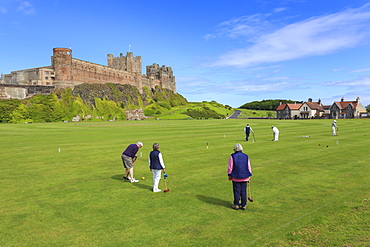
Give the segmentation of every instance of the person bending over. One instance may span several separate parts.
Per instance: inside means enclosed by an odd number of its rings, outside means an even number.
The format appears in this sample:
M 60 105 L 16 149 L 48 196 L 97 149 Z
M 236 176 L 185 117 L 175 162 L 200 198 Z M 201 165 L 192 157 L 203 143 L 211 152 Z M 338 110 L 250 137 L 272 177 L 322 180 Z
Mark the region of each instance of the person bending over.
M 124 177 L 123 178 L 132 183 L 140 182 L 139 181 L 134 178 L 134 162 L 136 161 L 137 157 L 136 155 L 139 149 L 139 148 L 143 147 L 143 143 L 142 142 L 138 142 L 135 144 L 130 144 L 125 150 L 122 154 L 121 156 L 123 163 L 124 168 L 125 166 L 126 172 L 126 176 Z

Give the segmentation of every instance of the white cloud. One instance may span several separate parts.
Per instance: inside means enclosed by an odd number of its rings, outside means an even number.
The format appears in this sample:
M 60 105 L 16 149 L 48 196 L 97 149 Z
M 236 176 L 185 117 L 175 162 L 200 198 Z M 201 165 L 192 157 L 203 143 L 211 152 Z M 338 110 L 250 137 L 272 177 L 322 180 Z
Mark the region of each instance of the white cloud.
M 349 73 L 358 73 L 363 72 L 370 71 L 370 68 L 363 68 L 365 69 L 360 69 L 347 72 Z
M 207 79 L 200 77 L 177 77 L 177 91 L 179 91 L 187 93 L 200 93 L 207 92 L 212 83 Z
M 267 21 L 267 17 L 271 15 L 267 14 L 256 14 L 249 16 L 243 16 L 226 21 L 223 22 L 218 25 L 215 33 L 205 35 L 205 39 L 209 40 L 218 37 L 226 36 L 230 38 L 244 37 L 248 37 L 250 39 L 256 38 L 267 31 L 271 29 L 271 24 Z
M 25 1 L 21 1 L 19 6 L 18 9 L 21 12 L 27 15 L 31 15 L 36 13 L 35 12 L 34 8 L 30 2 Z
M 279 80 L 286 80 L 291 79 L 287 76 L 283 76 L 285 77 L 276 77 L 266 78 L 264 79 L 265 81 L 274 80 L 274 81 Z
M 345 68 L 337 68 L 332 70 L 333 72 L 337 72 L 343 70 Z
M 360 78 L 348 81 L 349 80 L 337 82 L 333 82 L 332 84 L 340 86 L 351 87 L 356 87 L 357 90 L 359 87 L 368 88 L 370 87 L 370 77 L 363 77 L 365 78 Z
M 274 9 L 274 11 L 272 11 L 277 13 L 285 11 L 287 8 L 285 7 L 282 7 Z
M 237 89 L 237 91 L 250 92 L 254 92 L 252 93 L 259 92 L 268 92 L 281 91 L 285 89 L 289 84 L 285 82 L 281 82 L 277 83 L 276 82 L 274 83 L 270 83 L 264 84 L 258 83 L 260 84 L 251 84 L 239 85 Z
M 31 3 L 31 2 L 20 0 L 12 0 L 2 1 L 0 0 L 0 4 L 3 6 L 0 6 L 0 14 L 7 14 L 16 11 L 23 14 L 28 15 L 32 15 L 36 13 L 34 6 Z
M 251 26 L 242 25 L 241 19 L 235 19 L 221 24 L 229 28 L 227 32 L 223 30 L 228 36 L 239 35 L 259 35 L 253 45 L 240 49 L 235 50 L 223 55 L 215 62 L 209 66 L 229 66 L 246 67 L 266 63 L 286 61 L 303 57 L 323 55 L 342 49 L 354 47 L 361 44 L 365 39 L 370 37 L 370 5 L 368 4 L 356 9 L 350 9 L 340 12 L 324 16 L 315 17 L 299 22 L 288 25 L 271 33 L 259 34 L 264 28 L 254 28 L 256 23 L 263 23 L 263 17 L 256 15 L 249 18 L 257 21 Z M 242 18 L 248 19 L 246 16 Z

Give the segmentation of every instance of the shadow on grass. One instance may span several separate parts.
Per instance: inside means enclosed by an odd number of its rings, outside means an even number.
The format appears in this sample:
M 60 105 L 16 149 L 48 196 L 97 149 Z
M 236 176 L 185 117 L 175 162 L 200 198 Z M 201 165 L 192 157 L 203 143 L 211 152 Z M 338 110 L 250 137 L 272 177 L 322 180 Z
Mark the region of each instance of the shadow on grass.
M 203 195 L 197 195 L 197 199 L 201 201 L 206 202 L 206 203 L 225 207 L 230 208 L 231 202 L 217 198 L 205 196 Z
M 134 183 L 132 184 L 139 188 L 144 189 L 146 189 L 152 191 L 152 187 L 148 185 L 144 184 L 141 184 L 140 182 L 138 183 Z M 118 174 L 113 176 L 110 178 L 117 180 L 126 181 L 123 178 L 124 174 Z
M 138 183 L 134 183 L 135 186 L 139 188 L 149 190 L 151 193 L 152 191 L 152 187 L 148 185 L 144 184 L 141 184 L 140 182 Z
M 113 176 L 110 178 L 117 180 L 125 180 L 123 178 L 124 174 L 118 174 Z

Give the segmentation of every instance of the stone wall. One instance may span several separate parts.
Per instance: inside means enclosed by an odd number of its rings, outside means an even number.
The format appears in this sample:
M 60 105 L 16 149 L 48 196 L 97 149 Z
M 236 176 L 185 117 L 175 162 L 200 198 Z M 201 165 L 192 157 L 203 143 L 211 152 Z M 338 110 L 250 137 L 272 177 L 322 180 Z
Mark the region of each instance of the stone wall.
M 129 84 L 135 86 L 141 85 L 140 80 L 141 82 L 141 75 L 133 74 L 126 71 L 123 71 L 111 68 L 105 66 L 84 61 L 76 59 L 72 59 L 72 75 L 74 83 L 106 83 L 125 84 Z
M 27 89 L 27 95 L 34 94 L 29 92 L 34 90 L 26 87 L 30 85 L 51 86 L 55 88 L 74 88 L 74 86 L 84 83 L 93 84 L 103 84 L 107 83 L 122 84 L 128 84 L 136 87 L 140 93 L 143 93 L 143 87 L 154 88 L 158 86 L 164 88 L 169 89 L 176 93 L 176 85 L 175 78 L 171 67 L 161 66 L 154 64 L 146 67 L 146 74 L 142 75 L 142 60 L 140 56 L 134 57 L 132 52 L 127 52 L 126 57 L 121 54 L 118 58 L 108 53 L 108 66 L 93 63 L 73 58 L 71 49 L 65 48 L 54 48 L 52 58 L 51 56 L 52 65 L 31 69 L 12 71 L 11 74 L 2 75 L 0 81 L 0 85 L 8 84 L 11 85 L 20 85 Z M 22 94 L 15 93 L 16 89 L 14 92 L 9 94 L 21 96 Z M 5 95 L 4 89 L 2 94 Z
M 169 89 L 176 93 L 176 89 L 175 76 L 173 76 L 173 72 L 171 67 L 161 66 L 161 67 L 157 64 L 154 63 L 153 65 L 146 66 L 146 77 L 150 79 L 151 78 L 153 78 L 153 80 L 157 80 L 159 83 L 157 84 L 163 88 Z
M 38 94 L 49 94 L 55 91 L 55 87 L 53 86 L 43 86 L 23 85 L 18 85 L 0 84 L 0 99 L 8 99 L 12 98 L 23 99 Z

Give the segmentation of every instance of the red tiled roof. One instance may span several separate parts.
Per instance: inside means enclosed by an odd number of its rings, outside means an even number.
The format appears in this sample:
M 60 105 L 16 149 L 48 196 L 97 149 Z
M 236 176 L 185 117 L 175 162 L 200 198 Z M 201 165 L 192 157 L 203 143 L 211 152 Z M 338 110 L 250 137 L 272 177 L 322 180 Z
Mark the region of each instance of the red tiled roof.
M 298 110 L 301 106 L 303 104 L 287 104 L 288 107 L 292 110 Z
M 335 102 L 333 103 L 337 104 L 340 109 L 346 109 L 349 104 L 352 104 L 353 105 L 353 109 L 356 109 L 357 107 L 357 102 L 355 101 L 343 101 L 339 102 Z
M 276 109 L 277 111 L 282 110 L 284 110 L 287 104 L 283 104 L 279 105 Z
M 287 107 L 292 110 L 298 110 L 300 108 L 302 104 L 281 104 L 283 105 L 279 105 L 276 109 L 277 111 L 282 110 L 283 110 Z
M 306 102 L 307 105 L 313 110 L 317 110 L 322 111 L 324 110 L 322 105 L 316 102 Z

